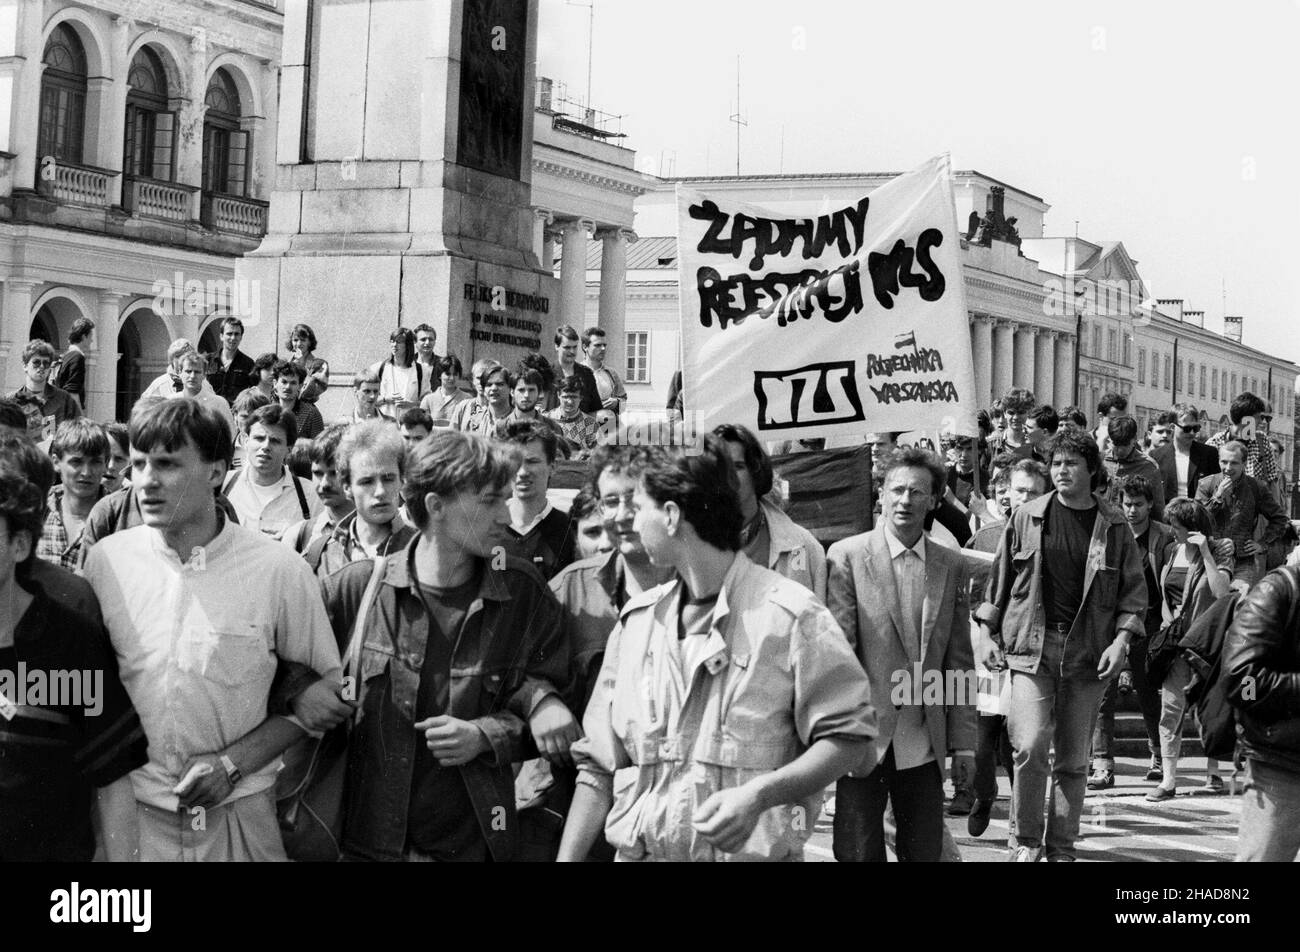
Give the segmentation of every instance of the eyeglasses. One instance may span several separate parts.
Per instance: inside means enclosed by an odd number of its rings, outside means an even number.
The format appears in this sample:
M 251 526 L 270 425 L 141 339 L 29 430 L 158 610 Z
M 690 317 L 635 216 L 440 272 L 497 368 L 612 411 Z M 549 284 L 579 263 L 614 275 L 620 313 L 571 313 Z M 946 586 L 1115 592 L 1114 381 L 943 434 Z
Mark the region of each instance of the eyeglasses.
M 53 363 L 49 360 L 41 359 L 33 359 L 29 361 L 29 365 L 35 369 L 43 369 L 51 367 Z
M 601 498 L 600 503 L 603 511 L 608 514 L 614 515 L 624 506 L 630 514 L 636 515 L 639 509 L 634 500 L 634 495 L 631 491 L 622 495 L 606 495 Z
M 1196 425 L 1185 426 L 1180 424 L 1178 428 L 1184 432 L 1191 433 L 1196 433 L 1200 431 L 1202 426 Z

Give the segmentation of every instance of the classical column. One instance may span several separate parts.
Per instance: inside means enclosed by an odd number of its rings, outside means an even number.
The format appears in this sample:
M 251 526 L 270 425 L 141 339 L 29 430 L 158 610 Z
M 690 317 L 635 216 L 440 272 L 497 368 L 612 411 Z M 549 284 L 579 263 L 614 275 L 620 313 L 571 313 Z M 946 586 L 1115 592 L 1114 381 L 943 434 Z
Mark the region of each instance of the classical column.
M 6 278 L 4 282 L 3 318 L 0 322 L 0 393 L 8 394 L 20 387 L 23 374 L 19 362 L 22 349 L 28 341 L 32 317 L 33 292 L 41 282 L 20 279 Z
M 123 165 L 125 134 L 125 115 L 127 94 L 128 52 L 133 21 L 127 16 L 114 17 L 110 38 L 110 49 L 105 52 L 107 76 L 89 80 L 86 125 L 87 162 L 109 169 L 125 172 Z M 123 202 L 124 173 L 109 179 L 107 194 L 108 205 L 119 205 Z M 89 141 L 93 130 L 95 137 L 94 145 Z
M 98 293 L 98 312 L 95 319 L 94 348 L 87 356 L 86 415 L 99 421 L 111 421 L 115 418 L 116 407 L 118 320 L 122 304 L 128 295 L 105 290 Z
M 542 270 L 553 271 L 553 262 L 554 246 L 553 239 L 548 239 L 548 232 L 554 220 L 553 213 L 547 209 L 534 206 L 534 245 Z
M 1053 331 L 1055 363 L 1054 383 L 1055 406 L 1058 411 L 1075 403 L 1074 335 L 1066 332 Z
M 1013 322 L 999 318 L 993 322 L 992 373 L 992 399 L 999 398 L 1013 386 L 1014 375 L 1013 370 Z
M 1033 390 L 1034 366 L 1034 338 L 1037 330 L 1031 325 L 1019 324 L 1015 326 L 1013 352 L 1013 386 Z
M 594 230 L 594 223 L 589 220 L 567 220 L 560 224 L 562 239 L 560 312 L 561 322 L 572 326 L 580 330 L 585 322 L 585 303 L 587 272 L 587 243 Z
M 625 340 L 627 245 L 638 237 L 630 230 L 619 228 L 607 228 L 598 233 L 603 242 L 602 251 L 599 299 L 599 326 L 606 331 L 607 350 L 606 363 L 622 376 L 625 375 Z
M 22 3 L 16 5 L 16 22 L 6 19 L 6 25 L 14 25 L 13 48 L 1 67 L 3 73 L 15 76 L 9 112 L 5 118 L 4 150 L 13 153 L 13 188 L 35 189 L 39 158 L 37 154 L 40 104 L 40 80 L 42 71 L 44 4 Z M 0 366 L 0 379 L 4 378 L 5 368 Z M 19 333 L 27 334 L 26 326 Z
M 991 396 L 992 326 L 988 317 L 984 315 L 974 315 L 971 319 L 971 340 L 976 388 L 975 400 L 978 407 L 986 407 L 991 404 Z
M 1049 329 L 1039 328 L 1035 334 L 1034 392 L 1039 404 L 1054 404 L 1053 334 Z

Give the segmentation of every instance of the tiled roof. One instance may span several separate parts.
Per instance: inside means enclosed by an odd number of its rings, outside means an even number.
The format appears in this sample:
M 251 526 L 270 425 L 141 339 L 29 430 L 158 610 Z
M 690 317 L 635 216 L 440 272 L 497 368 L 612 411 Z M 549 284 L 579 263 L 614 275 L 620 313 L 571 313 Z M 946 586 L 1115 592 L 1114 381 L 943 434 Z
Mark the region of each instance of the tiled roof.
M 677 270 L 677 240 L 675 236 L 664 237 L 646 237 L 628 245 L 627 252 L 627 267 L 628 271 L 639 270 Z M 587 246 L 587 271 L 598 271 L 601 266 L 602 250 L 603 242 L 596 240 L 590 240 Z M 557 255 L 556 265 L 558 270 L 559 260 Z

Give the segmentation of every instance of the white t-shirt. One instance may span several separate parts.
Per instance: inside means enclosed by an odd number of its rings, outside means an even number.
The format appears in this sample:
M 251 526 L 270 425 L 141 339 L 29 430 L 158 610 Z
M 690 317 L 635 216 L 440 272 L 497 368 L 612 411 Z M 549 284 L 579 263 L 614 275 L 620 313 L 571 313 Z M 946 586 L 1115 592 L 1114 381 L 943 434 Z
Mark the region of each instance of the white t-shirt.
M 1190 461 L 1190 454 L 1181 452 L 1175 445 L 1175 463 L 1177 478 L 1177 495 L 1181 497 L 1188 497 L 1188 481 Z

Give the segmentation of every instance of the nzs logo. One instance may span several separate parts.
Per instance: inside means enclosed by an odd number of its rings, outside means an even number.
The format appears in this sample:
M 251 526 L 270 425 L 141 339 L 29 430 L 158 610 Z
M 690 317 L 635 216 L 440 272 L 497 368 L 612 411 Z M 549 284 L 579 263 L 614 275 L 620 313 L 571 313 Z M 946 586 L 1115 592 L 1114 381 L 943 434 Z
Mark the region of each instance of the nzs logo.
M 808 365 L 799 369 L 784 371 L 756 371 L 754 387 L 759 406 L 758 429 L 763 430 L 820 426 L 861 421 L 865 418 L 861 399 L 857 390 L 854 361 L 838 361 Z

